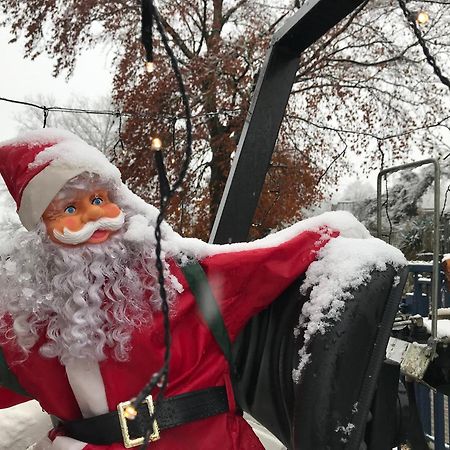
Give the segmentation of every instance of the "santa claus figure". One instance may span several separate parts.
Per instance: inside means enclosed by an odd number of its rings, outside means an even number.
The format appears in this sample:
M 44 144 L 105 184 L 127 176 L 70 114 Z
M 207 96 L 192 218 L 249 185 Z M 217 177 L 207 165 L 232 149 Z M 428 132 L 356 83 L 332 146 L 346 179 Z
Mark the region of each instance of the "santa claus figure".
M 145 406 L 139 410 L 140 421 L 125 419 L 118 405 L 134 398 L 163 363 L 165 350 L 164 331 L 155 263 L 154 225 L 158 212 L 127 189 L 121 180 L 119 171 L 101 153 L 70 133 L 46 128 L 0 144 L 0 172 L 15 202 L 23 228 L 11 231 L 0 251 L 0 381 L 0 407 L 5 408 L 32 398 L 38 400 L 44 410 L 58 419 L 59 423 L 36 447 L 66 450 L 120 449 L 138 445 L 142 436 L 142 423 L 151 418 Z M 229 364 L 197 305 L 194 294 L 183 272 L 185 265 L 196 261 L 205 273 L 231 342 L 250 318 L 267 306 L 301 274 L 307 269 L 319 250 L 338 234 L 350 229 L 352 234 L 368 237 L 367 231 L 347 217 L 324 215 L 253 243 L 216 246 L 180 237 L 166 224 L 161 228 L 166 290 L 170 307 L 171 356 L 167 387 L 162 401 L 156 405 L 156 422 L 160 429 L 150 447 L 155 450 L 222 450 L 263 449 L 261 443 L 238 411 L 233 395 Z M 157 386 L 151 394 L 156 397 L 159 390 Z

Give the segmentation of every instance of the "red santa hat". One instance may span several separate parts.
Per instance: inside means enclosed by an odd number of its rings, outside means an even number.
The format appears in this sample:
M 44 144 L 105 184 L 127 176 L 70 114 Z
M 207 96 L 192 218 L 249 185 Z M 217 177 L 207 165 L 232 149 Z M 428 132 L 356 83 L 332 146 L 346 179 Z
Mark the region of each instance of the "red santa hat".
M 95 173 L 120 185 L 121 181 L 120 173 L 116 167 L 109 162 L 105 155 L 73 134 L 66 131 L 48 128 L 26 133 L 14 139 L 0 143 L 0 173 L 17 205 L 17 212 L 24 227 L 29 230 L 33 229 L 39 222 L 45 210 L 62 187 L 71 179 L 84 172 Z

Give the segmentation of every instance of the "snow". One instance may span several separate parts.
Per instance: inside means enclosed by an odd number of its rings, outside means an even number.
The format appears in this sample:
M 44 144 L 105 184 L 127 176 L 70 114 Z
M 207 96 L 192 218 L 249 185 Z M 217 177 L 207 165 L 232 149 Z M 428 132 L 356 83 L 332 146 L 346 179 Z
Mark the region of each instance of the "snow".
M 335 432 L 340 434 L 342 435 L 341 440 L 341 442 L 346 443 L 349 437 L 355 428 L 355 426 L 353 423 L 349 423 L 345 426 L 338 426 L 335 430 Z
M 53 128 L 47 128 L 28 132 L 21 135 L 19 139 L 7 141 L 1 145 L 15 144 L 16 145 L 25 143 L 34 144 L 44 144 L 50 142 L 56 143 L 42 151 L 29 166 L 31 168 L 42 166 L 50 162 L 53 167 L 67 167 L 79 169 L 82 171 L 94 172 L 106 178 L 120 183 L 121 177 L 120 172 L 107 158 L 103 153 L 86 143 L 75 135 L 67 131 Z
M 446 316 L 450 315 L 450 308 L 448 307 L 446 308 L 438 308 L 438 317 L 441 316 Z
M 304 304 L 298 325 L 294 331 L 295 336 L 303 335 L 304 344 L 299 353 L 300 360 L 297 369 L 293 369 L 293 378 L 296 383 L 300 381 L 302 371 L 311 359 L 311 355 L 308 351 L 309 344 L 313 336 L 318 332 L 322 334 L 334 323 L 338 320 L 347 300 L 353 298 L 351 291 L 366 283 L 370 280 L 370 274 L 373 270 L 384 271 L 389 263 L 396 268 L 400 268 L 408 263 L 402 253 L 397 249 L 376 238 L 359 239 L 339 237 L 332 240 L 319 251 L 318 259 L 310 265 L 306 273 L 306 278 L 301 288 L 303 294 L 309 294 L 309 300 Z
M 418 260 L 411 260 L 413 261 L 409 261 L 408 264 L 410 266 L 420 266 L 425 265 L 432 266 L 432 261 Z
M 76 140 L 75 141 L 83 142 L 79 137 L 72 133 L 68 131 L 62 129 L 52 128 L 43 128 L 35 130 L 29 131 L 22 133 L 15 137 L 1 142 L 1 146 L 20 146 L 24 144 L 36 145 L 43 144 L 50 142 L 59 142 L 67 140 L 70 141 Z
M 337 211 L 335 212 L 327 212 L 315 217 L 303 220 L 285 229 L 258 240 L 250 242 L 217 245 L 219 244 L 208 244 L 197 239 L 189 238 L 184 238 L 180 241 L 175 239 L 174 244 L 179 246 L 178 250 L 191 256 L 200 259 L 218 253 L 235 252 L 277 246 L 293 238 L 305 230 L 316 231 L 322 234 L 324 238 L 328 237 L 330 231 L 339 231 L 341 237 L 365 239 L 371 237 L 367 229 L 350 213 L 343 211 Z
M 37 401 L 32 401 L 5 409 L 0 409 L 0 422 L 2 426 L 0 428 L 0 449 L 11 450 L 23 450 L 37 441 L 47 434 L 48 430 L 52 428 L 50 418 L 47 414 L 43 412 Z
M 446 341 L 450 341 L 450 319 L 439 319 L 437 322 L 437 335 L 438 339 Z M 432 320 L 428 318 L 423 318 L 423 322 L 429 334 L 432 334 Z

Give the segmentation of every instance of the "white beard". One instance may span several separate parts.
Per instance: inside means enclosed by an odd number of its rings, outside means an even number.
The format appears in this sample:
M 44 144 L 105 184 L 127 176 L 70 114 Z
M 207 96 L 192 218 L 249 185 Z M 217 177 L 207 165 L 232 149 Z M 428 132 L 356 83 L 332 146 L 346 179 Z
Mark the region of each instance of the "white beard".
M 119 231 L 104 243 L 68 248 L 50 242 L 42 227 L 36 232 L 17 231 L 15 238 L 15 250 L 8 259 L 0 255 L 0 318 L 9 316 L 14 320 L 12 325 L 6 320 L 0 321 L 0 333 L 4 340 L 15 339 L 25 353 L 34 346 L 44 331 L 47 338 L 39 350 L 44 357 L 58 357 L 63 364 L 71 358 L 89 358 L 99 361 L 105 358 L 105 347 L 113 348 L 113 356 L 119 360 L 126 360 L 133 328 L 151 321 L 154 311 L 159 309 L 160 300 L 154 258 L 154 246 L 149 243 L 132 244 L 123 239 L 123 232 Z M 168 302 L 172 305 L 176 297 L 177 283 L 169 274 L 166 266 Z

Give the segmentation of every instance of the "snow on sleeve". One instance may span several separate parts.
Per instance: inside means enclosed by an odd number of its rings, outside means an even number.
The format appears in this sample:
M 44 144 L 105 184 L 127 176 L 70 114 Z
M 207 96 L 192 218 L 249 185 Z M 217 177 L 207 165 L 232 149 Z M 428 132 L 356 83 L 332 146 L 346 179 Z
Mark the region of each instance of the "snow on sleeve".
M 176 243 L 181 252 L 193 258 L 200 259 L 219 253 L 223 253 L 243 251 L 277 246 L 292 239 L 304 231 L 317 231 L 326 236 L 326 230 L 338 231 L 341 236 L 349 238 L 362 238 L 360 239 L 372 238 L 367 229 L 351 214 L 345 211 L 336 211 L 334 212 L 327 212 L 315 217 L 310 218 L 299 222 L 281 231 L 271 234 L 264 238 L 251 242 L 227 244 L 220 245 L 216 244 L 208 244 L 197 239 L 188 238 L 184 238 Z
M 310 289 L 309 299 L 303 306 L 298 326 L 294 330 L 295 336 L 303 335 L 304 344 L 299 353 L 300 360 L 297 369 L 293 369 L 293 379 L 297 384 L 300 380 L 302 371 L 311 359 L 308 349 L 312 337 L 318 332 L 322 334 L 334 323 L 338 320 L 347 300 L 352 298 L 351 291 L 368 282 L 370 278 L 370 274 L 373 270 L 384 271 L 389 263 L 397 269 L 407 264 L 405 257 L 399 250 L 378 239 L 373 238 L 364 240 L 341 236 L 332 240 L 323 248 L 319 252 L 317 261 L 313 262 L 307 270 L 305 280 L 301 288 L 302 293 L 306 294 Z

